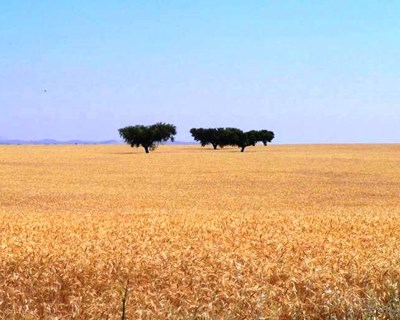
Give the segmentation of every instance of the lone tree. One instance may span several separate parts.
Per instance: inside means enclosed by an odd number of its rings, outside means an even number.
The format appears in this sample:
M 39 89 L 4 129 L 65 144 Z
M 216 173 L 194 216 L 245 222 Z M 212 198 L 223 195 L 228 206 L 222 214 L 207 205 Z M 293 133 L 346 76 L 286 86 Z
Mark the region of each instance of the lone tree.
M 154 150 L 159 143 L 168 141 L 169 140 L 174 141 L 174 135 L 176 135 L 176 128 L 174 125 L 160 122 L 155 124 L 148 126 L 141 125 L 129 126 L 122 128 L 118 130 L 120 135 L 127 144 L 131 145 L 131 147 L 143 147 L 146 153 L 149 153 L 149 150 Z

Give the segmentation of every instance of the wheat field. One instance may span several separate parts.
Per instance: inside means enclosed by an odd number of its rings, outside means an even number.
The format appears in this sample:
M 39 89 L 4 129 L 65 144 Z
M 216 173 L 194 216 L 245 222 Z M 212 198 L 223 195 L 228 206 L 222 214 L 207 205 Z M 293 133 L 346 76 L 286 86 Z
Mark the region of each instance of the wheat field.
M 249 148 L 243 153 L 231 148 L 216 151 L 196 146 L 162 146 L 149 155 L 124 145 L 100 146 L 0 146 L 0 319 L 122 319 L 122 298 L 126 298 L 125 319 L 400 319 L 400 145 L 292 145 Z

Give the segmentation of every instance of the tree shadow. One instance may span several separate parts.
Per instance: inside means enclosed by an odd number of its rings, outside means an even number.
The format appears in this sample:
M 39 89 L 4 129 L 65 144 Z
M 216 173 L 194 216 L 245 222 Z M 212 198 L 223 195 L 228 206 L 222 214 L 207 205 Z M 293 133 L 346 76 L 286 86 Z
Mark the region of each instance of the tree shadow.
M 185 153 L 189 152 L 194 153 L 216 153 L 214 154 L 221 153 L 242 153 L 239 149 L 220 149 L 220 148 L 215 150 L 211 148 L 197 147 L 181 147 L 171 150 L 167 150 L 157 149 L 154 151 L 150 151 L 150 154 L 170 154 Z M 122 155 L 132 155 L 147 154 L 143 151 L 140 151 L 140 149 L 136 150 L 123 152 L 111 152 L 105 153 L 103 154 Z M 246 149 L 243 153 L 256 153 L 260 150 L 256 150 Z

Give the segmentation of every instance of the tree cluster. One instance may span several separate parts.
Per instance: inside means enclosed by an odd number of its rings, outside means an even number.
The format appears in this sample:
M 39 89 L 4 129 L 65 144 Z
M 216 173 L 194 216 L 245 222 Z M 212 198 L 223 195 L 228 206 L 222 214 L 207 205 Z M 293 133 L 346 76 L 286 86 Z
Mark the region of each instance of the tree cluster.
M 190 131 L 195 141 L 199 141 L 202 146 L 205 146 L 211 144 L 215 150 L 218 147 L 222 148 L 225 146 L 236 146 L 241 148 L 241 152 L 244 152 L 245 148 L 249 146 L 255 146 L 258 142 L 262 142 L 265 146 L 274 139 L 274 132 L 267 130 L 253 130 L 245 132 L 240 129 L 227 127 L 229 128 L 192 128 Z
M 236 146 L 240 148 L 242 153 L 247 146 L 255 146 L 258 142 L 262 142 L 265 146 L 274 139 L 274 134 L 272 131 L 264 130 L 257 131 L 253 130 L 245 132 L 237 128 L 192 128 L 190 131 L 195 141 L 198 141 L 203 146 L 211 144 L 215 150 L 218 147 L 222 148 L 226 146 Z M 158 144 L 169 140 L 174 141 L 174 137 L 176 134 L 176 128 L 174 125 L 160 122 L 149 126 L 139 125 L 129 126 L 119 129 L 119 133 L 125 142 L 133 147 L 143 147 L 146 153 L 156 148 Z

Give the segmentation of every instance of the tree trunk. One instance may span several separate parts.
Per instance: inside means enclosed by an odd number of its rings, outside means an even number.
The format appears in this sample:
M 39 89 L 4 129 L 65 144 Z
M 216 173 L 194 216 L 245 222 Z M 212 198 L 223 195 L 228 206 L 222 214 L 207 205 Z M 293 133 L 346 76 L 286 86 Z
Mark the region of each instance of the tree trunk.
M 246 147 L 244 145 L 241 149 L 241 152 L 245 152 L 244 151 Z
M 144 146 L 145 152 L 148 153 L 149 153 L 149 147 L 148 146 Z
M 264 146 L 267 146 L 267 142 L 263 142 Z
M 217 148 L 217 144 L 212 144 L 215 151 Z

